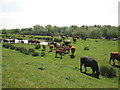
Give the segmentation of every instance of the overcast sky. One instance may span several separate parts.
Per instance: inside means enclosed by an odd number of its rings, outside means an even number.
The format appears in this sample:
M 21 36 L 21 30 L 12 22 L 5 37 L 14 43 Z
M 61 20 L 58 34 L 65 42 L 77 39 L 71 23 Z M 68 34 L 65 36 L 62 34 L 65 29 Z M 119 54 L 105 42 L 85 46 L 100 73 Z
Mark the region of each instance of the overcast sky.
M 7 28 L 5 29 L 20 28 L 24 28 L 31 27 L 34 25 L 38 24 L 43 25 L 43 26 L 48 24 L 60 26 L 66 26 L 75 25 L 79 26 L 84 25 L 96 25 L 94 24 L 101 25 L 107 25 L 118 26 L 118 1 L 120 0 L 0 0 L 0 29 Z

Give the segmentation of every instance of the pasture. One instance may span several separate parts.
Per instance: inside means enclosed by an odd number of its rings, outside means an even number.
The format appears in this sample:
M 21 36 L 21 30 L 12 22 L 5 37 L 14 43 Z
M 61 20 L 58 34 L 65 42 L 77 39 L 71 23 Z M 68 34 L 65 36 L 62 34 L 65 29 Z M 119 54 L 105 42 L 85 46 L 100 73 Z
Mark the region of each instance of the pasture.
M 108 64 L 109 62 L 110 53 L 113 52 L 117 52 L 118 50 L 118 42 L 116 41 L 101 39 L 87 39 L 87 41 L 81 40 L 82 39 L 77 39 L 77 41 L 75 45 L 73 42 L 70 44 L 76 47 L 75 57 L 73 58 L 69 57 L 71 53 L 67 54 L 64 55 L 62 59 L 60 59 L 58 54 L 58 58 L 55 58 L 55 51 L 49 52 L 49 48 L 46 45 L 45 56 L 41 57 L 40 55 L 38 56 L 26 55 L 19 52 L 18 51 L 4 48 L 2 48 L 2 87 L 5 88 L 118 88 L 118 68 L 112 66 Z M 80 57 L 82 57 L 83 56 L 88 56 L 96 59 L 97 63 L 98 61 L 99 68 L 102 66 L 108 66 L 112 67 L 117 70 L 117 77 L 111 78 L 107 78 L 103 76 L 100 75 L 100 79 L 95 78 L 80 72 Z M 25 49 L 33 48 L 34 50 L 35 46 L 36 45 L 15 43 L 14 46 L 21 46 L 27 48 Z M 41 54 L 42 50 L 42 46 L 40 49 L 35 49 L 35 51 Z M 86 73 L 91 74 L 92 71 L 91 68 L 87 67 L 88 72 Z M 84 48 L 87 44 L 88 45 L 90 49 L 88 50 L 84 50 Z M 72 39 L 71 37 L 67 38 L 72 41 Z M 118 65 L 117 60 L 115 60 L 116 64 Z M 97 40 L 99 42 L 94 42 Z M 84 72 L 84 67 L 83 70 Z

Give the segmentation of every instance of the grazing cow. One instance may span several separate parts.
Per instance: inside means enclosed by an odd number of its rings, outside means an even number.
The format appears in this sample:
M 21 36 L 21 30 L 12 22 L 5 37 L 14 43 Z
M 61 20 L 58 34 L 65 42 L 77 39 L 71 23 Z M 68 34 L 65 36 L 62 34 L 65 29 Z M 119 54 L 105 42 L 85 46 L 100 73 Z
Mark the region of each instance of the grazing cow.
M 13 39 L 9 41 L 11 42 L 9 43 L 15 43 L 15 39 Z
M 115 59 L 119 61 L 120 61 L 120 53 L 118 52 L 111 52 L 110 56 L 109 65 L 112 59 L 113 63 L 114 66 L 115 64 L 114 59 L 115 61 Z
M 39 45 L 40 43 L 40 41 L 39 40 L 35 40 L 35 43 Z
M 76 44 L 76 38 L 73 38 L 73 43 Z
M 60 47 L 64 50 L 64 54 L 67 50 L 68 52 L 67 53 L 71 52 L 70 51 L 70 46 L 65 46 L 67 47 Z
M 50 44 L 52 45 L 49 45 L 50 52 L 51 50 L 52 52 L 54 45 Z
M 71 48 L 71 52 L 74 57 L 74 51 L 75 53 L 76 49 L 74 46 L 70 46 Z
M 28 40 L 28 44 L 31 44 L 29 43 L 34 44 L 40 44 L 40 41 L 38 40 Z
M 55 42 L 52 44 L 54 45 L 54 49 L 56 49 L 60 48 L 64 46 L 64 44 L 60 44 Z
M 82 71 L 82 66 L 84 63 L 85 73 L 87 71 L 86 67 L 91 67 L 92 71 L 92 75 L 93 75 L 97 78 L 99 78 L 100 72 L 99 73 L 99 68 L 96 60 L 94 60 L 94 59 L 87 56 L 84 56 L 80 58 L 80 63 L 81 61 L 80 68 L 81 73 Z M 96 73 L 95 74 L 95 72 L 96 72 Z
M 67 37 L 62 35 L 61 35 L 61 39 L 65 40 L 64 39 Z
M 57 57 L 57 54 L 61 55 L 61 58 L 62 60 L 62 56 L 64 52 L 64 50 L 65 49 L 61 48 L 55 51 L 55 57 Z
M 24 43 L 24 41 L 22 40 L 19 42 Z
M 66 41 L 64 41 L 64 44 L 67 46 L 72 42 L 69 40 Z
M 34 44 L 34 41 L 32 40 L 28 40 L 28 44 L 31 44 L 29 43 Z
M 3 42 L 7 42 L 8 44 L 9 40 L 3 39 Z
M 81 39 L 86 41 L 87 37 L 85 36 L 81 38 Z

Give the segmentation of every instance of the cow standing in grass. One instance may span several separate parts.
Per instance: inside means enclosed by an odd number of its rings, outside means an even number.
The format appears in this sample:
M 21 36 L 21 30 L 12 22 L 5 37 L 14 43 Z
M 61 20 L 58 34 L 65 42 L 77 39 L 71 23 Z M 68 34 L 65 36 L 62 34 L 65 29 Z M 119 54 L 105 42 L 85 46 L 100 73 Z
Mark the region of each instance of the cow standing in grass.
M 13 39 L 9 41 L 11 42 L 9 43 L 15 43 L 15 39 Z
M 70 46 L 71 50 L 71 55 L 73 55 L 73 57 L 76 50 L 75 46 Z
M 67 37 L 66 36 L 61 35 L 61 39 L 63 40 Z
M 23 45 L 24 41 L 23 40 L 20 41 Z
M 54 45 L 50 44 L 52 45 L 49 45 L 50 52 L 51 50 L 52 52 Z
M 34 40 L 35 43 L 39 45 L 40 45 L 40 41 L 38 40 Z
M 64 41 L 64 44 L 67 46 L 72 42 L 69 40 L 66 41 Z
M 73 43 L 76 44 L 76 40 L 78 39 L 74 38 L 73 39 Z
M 92 75 L 96 77 L 97 78 L 99 78 L 100 73 L 99 70 L 98 64 L 96 60 L 87 56 L 84 56 L 80 58 L 80 70 L 82 73 L 82 66 L 84 63 L 85 73 L 87 71 L 86 67 L 91 67 L 92 71 Z
M 111 59 L 113 61 L 113 65 L 115 65 L 114 59 L 115 61 L 115 59 L 119 61 L 120 61 L 120 53 L 118 52 L 111 52 L 110 56 L 109 65 L 111 63 Z
M 34 44 L 38 44 L 39 46 L 40 42 L 39 40 L 28 40 L 28 44 L 31 44 L 29 43 Z
M 64 49 L 63 48 L 59 48 L 59 49 L 55 51 L 55 57 L 57 57 L 57 54 L 61 55 L 61 60 L 62 58 L 63 53 L 64 55 Z

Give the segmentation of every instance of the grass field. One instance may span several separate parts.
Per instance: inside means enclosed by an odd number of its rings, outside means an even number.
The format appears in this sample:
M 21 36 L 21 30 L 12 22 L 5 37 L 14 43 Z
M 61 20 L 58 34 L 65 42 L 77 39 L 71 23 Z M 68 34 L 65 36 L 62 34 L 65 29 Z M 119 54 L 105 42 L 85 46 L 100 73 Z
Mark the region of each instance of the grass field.
M 113 67 L 112 66 L 108 64 L 110 52 L 114 52 L 118 51 L 118 45 L 117 41 L 105 40 L 101 39 L 87 39 L 87 41 L 85 41 L 78 39 L 76 44 L 71 43 L 76 47 L 75 58 L 70 58 L 70 54 L 66 54 L 62 59 L 60 58 L 55 58 L 55 51 L 51 52 L 49 52 L 49 48 L 47 47 L 45 51 L 45 55 L 44 57 L 38 56 L 34 57 L 31 55 L 26 55 L 14 50 L 3 48 L 2 49 L 2 87 L 5 88 L 118 88 L 118 71 L 117 73 L 117 77 L 111 79 L 103 76 L 100 76 L 100 80 L 95 78 L 82 73 L 81 74 L 79 70 L 80 66 L 79 67 L 80 63 L 79 61 L 81 56 L 88 56 L 94 58 L 98 61 L 99 67 L 104 66 L 108 66 Z M 28 49 L 31 48 L 33 48 L 33 50 L 35 46 L 34 45 L 24 44 L 13 44 L 16 46 L 22 46 Z M 86 51 L 84 50 L 84 46 L 87 46 L 85 45 L 89 45 L 90 50 Z M 86 68 L 88 69 L 87 73 L 92 73 L 91 68 Z M 35 51 L 41 53 L 42 51 L 42 46 L 41 48 Z M 119 68 L 112 67 L 114 68 L 117 70 Z M 95 40 L 99 41 L 97 42 L 95 42 Z M 117 65 L 117 61 L 115 61 L 116 63 Z

